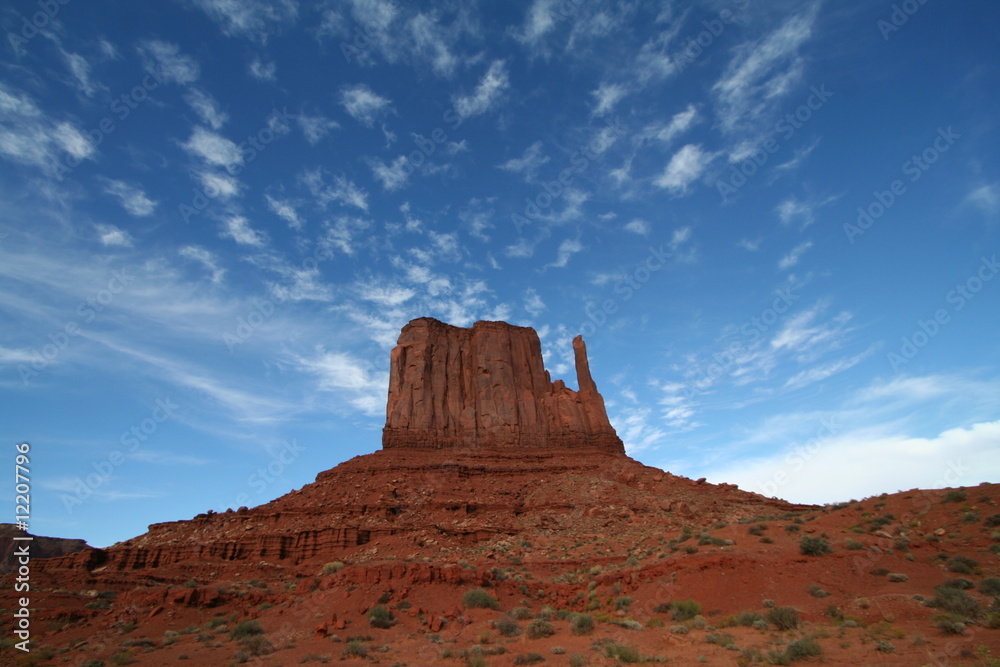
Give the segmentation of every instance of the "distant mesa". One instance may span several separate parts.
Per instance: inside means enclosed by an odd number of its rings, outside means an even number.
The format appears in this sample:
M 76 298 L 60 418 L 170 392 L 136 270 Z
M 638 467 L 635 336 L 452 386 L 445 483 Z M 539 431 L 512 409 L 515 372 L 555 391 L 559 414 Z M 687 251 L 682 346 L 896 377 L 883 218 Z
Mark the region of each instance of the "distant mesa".
M 605 404 L 590 373 L 585 344 L 579 335 L 573 341 L 579 391 L 570 390 L 561 379 L 553 382 L 543 364 L 540 341 L 534 329 L 501 322 L 479 321 L 470 328 L 455 327 L 431 318 L 417 318 L 404 327 L 391 354 L 386 426 L 383 430 L 383 449 L 415 448 L 512 449 L 591 449 L 624 455 L 624 446 L 608 419 Z
M 14 556 L 15 549 L 30 543 L 30 552 L 31 558 L 47 558 L 75 553 L 90 547 L 83 539 L 68 539 L 39 536 L 23 531 L 14 524 L 0 523 L 0 574 L 10 573 L 17 569 L 18 561 Z M 31 541 L 18 542 L 13 537 L 32 537 Z

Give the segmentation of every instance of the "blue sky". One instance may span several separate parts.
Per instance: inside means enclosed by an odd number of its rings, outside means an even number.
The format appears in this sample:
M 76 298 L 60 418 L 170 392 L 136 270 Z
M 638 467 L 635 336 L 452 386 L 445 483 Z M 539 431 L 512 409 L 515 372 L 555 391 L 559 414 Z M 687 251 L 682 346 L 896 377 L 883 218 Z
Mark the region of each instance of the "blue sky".
M 583 332 L 598 385 L 631 456 L 650 465 L 797 501 L 831 502 L 902 489 L 1000 480 L 1000 338 L 998 100 L 997 4 L 990 2 L 607 2 L 583 1 L 413 3 L 365 0 L 322 3 L 204 0 L 153 3 L 13 1 L 0 10 L 4 40 L 0 74 L 0 432 L 5 443 L 32 443 L 32 531 L 108 544 L 143 532 L 148 524 L 267 501 L 313 480 L 316 473 L 380 446 L 390 349 L 405 322 L 424 315 L 465 327 L 480 319 L 501 319 L 538 330 L 550 372 L 574 384 L 570 339 Z

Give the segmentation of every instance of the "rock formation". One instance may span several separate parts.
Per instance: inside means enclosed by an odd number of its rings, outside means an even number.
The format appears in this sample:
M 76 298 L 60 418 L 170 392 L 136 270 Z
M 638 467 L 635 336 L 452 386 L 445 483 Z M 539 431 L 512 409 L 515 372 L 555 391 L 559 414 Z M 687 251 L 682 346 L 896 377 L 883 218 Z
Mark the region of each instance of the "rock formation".
M 16 525 L 2 523 L 0 527 L 0 574 L 5 574 L 17 570 L 17 562 L 13 556 L 15 549 L 26 544 L 30 544 L 30 554 L 32 559 L 39 558 L 49 558 L 78 552 L 88 548 L 88 544 L 83 539 L 68 539 L 39 536 L 20 530 Z M 13 537 L 33 537 L 32 542 L 14 542 Z
M 603 400 L 590 374 L 585 344 L 579 335 L 573 342 L 579 391 L 572 391 L 560 380 L 552 381 L 544 368 L 539 338 L 533 329 L 500 322 L 477 322 L 470 328 L 455 327 L 430 318 L 418 318 L 405 325 L 391 356 L 386 426 L 383 431 L 383 448 L 547 449 L 584 448 L 624 454 L 624 446 L 609 421 Z

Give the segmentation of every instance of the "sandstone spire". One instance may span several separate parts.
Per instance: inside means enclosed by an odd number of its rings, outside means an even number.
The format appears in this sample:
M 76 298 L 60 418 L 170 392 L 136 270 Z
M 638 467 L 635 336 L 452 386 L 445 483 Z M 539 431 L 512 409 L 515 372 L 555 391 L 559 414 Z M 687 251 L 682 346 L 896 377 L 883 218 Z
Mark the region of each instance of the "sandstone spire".
M 539 338 L 533 329 L 500 322 L 477 322 L 470 328 L 453 327 L 431 318 L 418 318 L 405 326 L 391 354 L 386 426 L 383 431 L 383 448 L 415 447 L 428 448 L 454 447 L 469 448 L 590 448 L 624 454 L 624 446 L 610 424 L 603 401 L 590 374 L 584 341 L 578 336 L 573 342 L 580 391 L 569 390 L 561 380 L 552 382 L 543 365 Z

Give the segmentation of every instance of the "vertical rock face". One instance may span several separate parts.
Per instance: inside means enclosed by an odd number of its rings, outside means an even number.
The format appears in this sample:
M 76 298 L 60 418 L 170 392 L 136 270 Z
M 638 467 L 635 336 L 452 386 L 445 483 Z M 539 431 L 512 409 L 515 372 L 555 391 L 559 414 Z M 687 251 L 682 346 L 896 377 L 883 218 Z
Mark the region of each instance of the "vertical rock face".
M 569 390 L 561 380 L 552 382 L 543 365 L 539 338 L 533 329 L 500 322 L 477 322 L 470 328 L 454 327 L 430 318 L 419 318 L 405 326 L 391 355 L 386 427 L 382 430 L 384 449 L 409 447 L 430 448 L 452 447 L 473 448 L 594 448 L 613 453 L 624 453 L 624 446 L 609 422 L 603 400 L 591 376 L 584 341 L 578 336 L 573 342 L 579 391 Z

